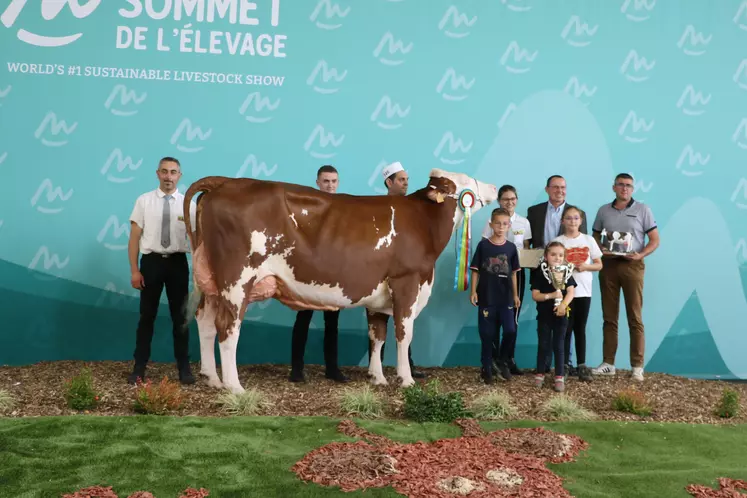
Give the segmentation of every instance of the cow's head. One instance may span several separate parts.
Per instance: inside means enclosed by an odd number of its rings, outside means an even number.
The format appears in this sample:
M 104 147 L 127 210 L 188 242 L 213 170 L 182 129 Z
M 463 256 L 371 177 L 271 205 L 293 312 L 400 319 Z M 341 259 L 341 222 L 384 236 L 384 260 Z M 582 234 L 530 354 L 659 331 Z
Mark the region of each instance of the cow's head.
M 432 169 L 430 173 L 430 180 L 427 189 L 427 196 L 431 201 L 439 203 L 443 202 L 447 199 L 453 199 L 453 205 L 450 201 L 450 206 L 454 206 L 454 228 L 463 220 L 464 213 L 457 203 L 464 190 L 470 190 L 474 195 L 474 204 L 470 207 L 473 214 L 483 207 L 497 200 L 499 191 L 495 185 L 481 182 L 463 173 L 450 172 L 440 169 Z

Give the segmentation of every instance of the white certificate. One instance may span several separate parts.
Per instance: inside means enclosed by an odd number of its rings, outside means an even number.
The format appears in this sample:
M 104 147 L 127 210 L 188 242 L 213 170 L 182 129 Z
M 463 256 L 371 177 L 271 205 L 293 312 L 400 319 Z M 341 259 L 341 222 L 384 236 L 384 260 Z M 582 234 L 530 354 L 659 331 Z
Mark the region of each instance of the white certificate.
M 523 268 L 537 268 L 539 265 L 544 253 L 544 248 L 536 248 L 534 249 L 519 249 L 519 256 L 520 266 Z

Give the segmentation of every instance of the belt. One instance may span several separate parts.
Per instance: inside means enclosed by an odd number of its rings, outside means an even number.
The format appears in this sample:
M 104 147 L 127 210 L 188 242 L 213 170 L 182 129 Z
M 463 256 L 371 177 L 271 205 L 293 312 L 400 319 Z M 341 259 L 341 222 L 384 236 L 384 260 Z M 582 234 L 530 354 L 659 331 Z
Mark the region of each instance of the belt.
M 183 255 L 187 254 L 183 252 L 165 253 L 152 252 L 146 255 L 147 256 L 158 256 L 162 258 L 167 258 L 179 255 Z

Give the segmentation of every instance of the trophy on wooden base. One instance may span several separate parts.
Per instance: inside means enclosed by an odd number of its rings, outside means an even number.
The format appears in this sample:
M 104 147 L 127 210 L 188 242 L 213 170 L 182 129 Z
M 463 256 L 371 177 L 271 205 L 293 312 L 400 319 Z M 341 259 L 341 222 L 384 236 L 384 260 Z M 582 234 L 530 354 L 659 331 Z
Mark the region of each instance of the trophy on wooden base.
M 546 260 L 543 260 L 540 266 L 542 273 L 549 283 L 557 290 L 565 290 L 566 284 L 571 277 L 575 266 L 571 263 L 565 263 L 558 265 L 549 265 Z M 554 306 L 557 307 L 562 302 L 562 298 L 554 298 Z
M 633 252 L 633 237 L 632 233 L 628 232 L 613 231 L 611 235 L 603 228 L 600 238 L 601 246 L 611 254 L 624 256 Z

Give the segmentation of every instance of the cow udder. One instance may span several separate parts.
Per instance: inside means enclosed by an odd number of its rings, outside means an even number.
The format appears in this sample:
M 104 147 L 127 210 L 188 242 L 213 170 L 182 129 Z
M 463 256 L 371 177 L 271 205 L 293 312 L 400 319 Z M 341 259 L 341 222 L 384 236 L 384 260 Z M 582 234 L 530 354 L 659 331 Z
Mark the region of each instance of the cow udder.
M 217 295 L 218 290 L 206 257 L 204 251 L 203 245 L 201 243 L 194 252 L 193 257 L 193 269 L 197 286 L 205 295 Z
M 274 297 L 278 288 L 277 280 L 275 276 L 270 275 L 263 278 L 253 285 L 249 293 L 247 300 L 249 304 L 256 301 L 262 301 Z
M 317 302 L 307 300 L 291 291 L 283 280 L 273 275 L 264 277 L 251 287 L 247 300 L 248 303 L 274 298 L 286 306 L 295 311 L 311 309 L 321 311 L 338 311 L 339 307 L 327 305 L 321 305 Z

